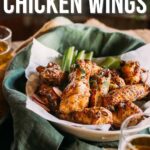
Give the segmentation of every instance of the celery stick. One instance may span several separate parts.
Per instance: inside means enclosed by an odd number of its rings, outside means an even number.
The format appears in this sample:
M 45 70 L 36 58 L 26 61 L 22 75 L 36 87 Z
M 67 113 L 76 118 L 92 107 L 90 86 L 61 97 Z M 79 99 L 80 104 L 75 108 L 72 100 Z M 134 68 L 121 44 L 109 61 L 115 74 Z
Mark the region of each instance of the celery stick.
M 120 62 L 119 58 L 115 57 L 107 57 L 101 64 L 102 67 L 107 68 L 114 69 L 118 69 L 120 66 Z
M 85 57 L 85 50 L 83 50 L 79 52 L 77 56 L 76 60 L 83 60 Z
M 73 64 L 77 61 L 76 60 L 78 54 L 78 50 L 75 50 L 74 53 L 72 64 Z
M 93 56 L 94 53 L 92 52 L 87 53 L 85 55 L 85 59 L 88 60 L 92 60 Z
M 73 60 L 74 52 L 75 48 L 74 47 L 70 47 L 67 51 L 64 57 L 65 61 L 64 59 L 63 69 L 62 67 L 63 71 L 68 71 L 69 73 L 71 65 Z
M 65 61 L 68 50 L 65 50 L 62 60 L 62 64 L 61 67 L 63 71 L 65 71 L 64 64 L 65 66 Z

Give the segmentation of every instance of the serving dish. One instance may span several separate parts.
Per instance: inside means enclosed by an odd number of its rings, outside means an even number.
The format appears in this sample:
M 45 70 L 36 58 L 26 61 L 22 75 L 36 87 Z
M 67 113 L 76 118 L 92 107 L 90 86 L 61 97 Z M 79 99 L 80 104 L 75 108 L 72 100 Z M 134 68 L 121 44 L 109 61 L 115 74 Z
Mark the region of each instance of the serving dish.
M 116 55 L 138 48 L 144 45 L 144 42 L 141 41 L 120 33 L 107 33 L 97 28 L 89 27 L 83 25 L 77 24 L 76 25 L 72 25 L 59 27 L 53 29 L 38 38 L 39 41 L 46 46 L 59 51 L 59 52 L 63 53 L 63 50 L 73 45 L 79 49 L 84 49 L 93 50 L 95 54 L 95 57 L 107 56 L 111 55 Z M 57 124 L 56 126 L 57 126 L 63 130 L 76 136 L 80 138 L 93 141 L 113 141 L 118 139 L 120 131 L 95 131 L 81 128 L 64 125 L 65 126 L 61 125 L 61 126 Z M 8 69 L 9 70 L 16 69 L 16 71 L 21 68 L 25 69 L 27 67 L 29 60 L 30 56 L 31 44 L 30 44 L 23 49 L 13 60 Z M 24 92 L 17 88 L 14 89 L 20 93 L 20 94 Z M 15 63 L 19 60 L 22 61 L 19 63 Z M 18 100 L 19 102 L 19 97 Z
M 39 77 L 39 73 L 36 71 L 34 72 L 33 68 L 35 69 L 36 67 L 42 71 L 44 68 L 38 65 L 42 65 L 44 60 L 44 65 L 47 62 L 51 61 L 51 65 L 55 62 L 53 56 L 54 58 L 58 53 L 52 49 L 48 49 L 49 54 L 48 52 L 47 54 L 47 48 L 46 48 L 42 45 L 38 41 L 34 40 L 33 45 L 31 52 L 31 55 L 30 62 L 26 70 L 26 76 L 28 80 L 26 84 L 26 93 L 28 97 L 27 100 L 27 108 L 31 110 L 39 115 L 45 119 L 48 120 L 60 129 L 76 136 L 83 139 L 93 141 L 113 141 L 119 139 L 119 129 L 108 130 L 110 126 L 111 125 L 102 123 L 104 124 L 99 123 L 94 125 L 90 124 L 89 125 L 85 125 L 80 122 L 81 124 L 74 123 L 72 122 L 79 120 L 76 118 L 75 120 L 69 121 L 65 121 L 64 117 L 62 121 L 59 116 L 53 112 L 57 112 L 57 107 L 53 101 L 53 99 L 55 103 L 56 100 L 54 96 L 50 101 L 50 103 L 46 101 L 48 101 L 46 94 L 44 99 L 38 95 L 37 90 L 39 86 L 40 88 L 40 92 L 44 92 L 47 88 L 48 90 L 51 88 L 51 84 L 47 85 L 45 84 L 49 82 L 47 81 L 43 83 Z M 42 49 L 44 54 L 47 56 L 53 55 L 52 59 L 48 59 L 44 55 L 43 58 L 41 53 L 41 51 L 37 50 L 37 48 Z M 51 75 L 50 75 L 49 79 L 51 83 L 53 81 L 58 83 L 57 80 L 59 77 L 52 80 Z M 141 110 L 135 105 L 132 106 L 132 108 L 139 112 Z M 136 132 L 143 129 L 140 127 L 135 131 L 132 130 L 132 132 Z M 52 91 L 48 91 L 51 93 L 47 93 L 49 98 L 49 95 L 54 94 Z M 52 65 L 49 71 L 52 71 L 51 73 L 53 73 L 52 68 L 53 68 Z M 130 110 L 131 112 L 131 108 L 127 108 L 129 112 Z M 124 86 L 124 82 L 123 81 L 123 85 L 121 81 L 121 85 Z M 144 101 L 139 101 L 137 102 L 142 102 L 143 105 Z M 38 54 L 36 53 L 40 54 L 40 57 L 36 55 Z M 60 83 L 57 88 L 62 85 Z M 120 109 L 126 109 L 124 107 Z M 119 79 L 117 75 L 118 80 L 123 79 Z M 115 119 L 113 123 L 117 122 L 115 121 Z M 136 78 L 134 77 L 134 79 L 138 79 Z M 62 59 L 61 56 L 60 59 Z M 81 61 L 84 62 L 84 60 Z M 69 84 L 68 81 L 67 84 Z M 138 82 L 140 81 L 135 81 Z M 130 88 L 132 87 L 127 87 Z

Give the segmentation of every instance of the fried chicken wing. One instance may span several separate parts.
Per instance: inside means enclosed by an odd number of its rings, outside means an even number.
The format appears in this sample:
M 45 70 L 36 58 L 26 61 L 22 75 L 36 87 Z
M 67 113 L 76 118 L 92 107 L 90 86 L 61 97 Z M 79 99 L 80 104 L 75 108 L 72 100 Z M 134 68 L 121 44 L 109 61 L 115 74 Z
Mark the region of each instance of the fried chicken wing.
M 63 81 L 65 80 L 65 74 L 61 69 L 59 65 L 54 63 L 49 63 L 46 67 L 40 66 L 36 68 L 37 72 L 39 72 L 40 78 L 41 81 L 47 84 L 52 85 L 60 85 L 62 82 Z
M 135 61 L 126 61 L 128 62 L 123 61 L 121 65 L 121 71 L 126 83 L 129 84 L 138 84 L 141 80 L 141 70 L 139 62 Z
M 112 107 L 122 102 L 132 102 L 136 100 L 139 100 L 143 98 L 148 95 L 149 91 L 149 87 L 146 85 L 140 84 L 136 84 L 138 85 L 127 85 L 121 88 L 114 90 L 110 92 L 109 93 L 109 94 L 103 97 L 103 106 L 108 108 L 111 107 Z
M 100 125 L 101 124 L 111 124 L 112 122 L 112 113 L 108 110 L 102 107 L 94 107 L 90 108 L 86 108 L 81 111 L 73 112 L 69 114 L 61 114 L 60 117 L 62 119 L 69 120 L 67 121 L 72 121 L 77 123 L 86 124 Z
M 47 111 L 62 119 L 78 123 L 90 125 L 94 125 L 111 124 L 118 128 L 126 118 L 134 114 L 138 113 L 142 113 L 142 110 L 136 105 L 133 102 L 137 100 L 140 100 L 145 97 L 150 93 L 150 87 L 144 83 L 141 79 L 142 70 L 138 62 L 134 61 L 122 62 L 121 66 L 121 70 L 116 70 L 104 69 L 98 66 L 94 62 L 87 60 L 77 60 L 75 64 L 72 65 L 70 74 L 69 75 L 69 81 L 66 77 L 66 73 L 62 71 L 59 65 L 54 63 L 49 63 L 46 67 L 40 66 L 36 68 L 39 74 L 40 78 L 40 84 L 37 90 L 33 96 L 33 100 L 43 107 Z M 140 118 L 137 118 L 132 121 L 132 124 L 137 124 Z M 58 88 L 64 88 L 66 86 L 63 92 Z M 63 83 L 67 81 L 67 86 Z
M 106 95 L 107 94 L 108 94 L 110 83 L 111 76 L 110 71 L 111 70 L 106 69 L 108 70 L 103 69 L 105 70 L 100 70 L 98 73 L 91 77 L 90 82 L 91 90 L 90 105 L 91 107 L 96 106 L 100 107 L 102 104 L 102 96 Z
M 137 106 L 133 103 L 131 102 L 128 102 L 124 103 L 119 103 L 119 104 L 115 106 L 115 110 L 112 111 L 113 121 L 113 125 L 116 127 L 120 127 L 123 121 L 130 116 L 137 113 L 142 113 L 142 110 Z M 139 118 L 136 119 L 136 117 L 132 122 L 133 125 L 136 125 L 138 122 Z
M 62 99 L 60 105 L 60 112 L 63 113 L 68 113 L 66 114 L 76 111 L 81 111 L 88 106 L 89 103 L 90 91 L 89 79 L 91 75 L 99 70 L 100 68 L 90 61 L 78 60 L 80 61 L 77 61 L 75 66 L 72 68 L 70 76 L 70 82 L 66 88 L 65 89 L 62 95 Z
M 69 74 L 70 81 L 75 80 L 73 79 L 79 80 L 84 77 L 85 77 L 86 80 L 89 80 L 89 77 L 95 75 L 93 74 L 97 74 L 100 70 L 104 70 L 102 68 L 98 66 L 94 63 L 92 61 L 84 60 L 78 60 L 75 65 L 72 66 L 70 76 Z
M 93 124 L 97 125 L 104 124 L 111 124 L 112 122 L 112 113 L 108 110 L 102 107 L 98 108 L 100 107 L 94 107 L 92 108 L 85 108 L 83 111 L 79 112 L 74 112 L 72 115 L 74 121 L 78 123 L 87 124 Z
M 120 88 L 126 85 L 124 79 L 120 77 L 118 73 L 117 72 L 113 70 L 112 72 L 111 70 L 111 78 L 110 85 L 109 89 L 110 91 L 115 89 Z
M 36 93 L 39 98 L 37 102 L 38 102 L 43 105 L 47 107 L 47 108 L 51 113 L 55 113 L 55 115 L 58 111 L 60 102 L 61 92 L 58 87 L 54 87 L 46 85 L 47 84 L 43 84 L 38 87 L 40 88 L 38 88 Z

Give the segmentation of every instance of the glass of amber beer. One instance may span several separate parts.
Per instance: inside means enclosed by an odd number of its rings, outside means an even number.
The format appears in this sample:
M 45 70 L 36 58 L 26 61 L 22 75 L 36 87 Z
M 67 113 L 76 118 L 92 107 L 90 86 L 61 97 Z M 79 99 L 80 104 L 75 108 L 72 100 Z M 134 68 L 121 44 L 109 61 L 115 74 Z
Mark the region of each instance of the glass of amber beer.
M 119 150 L 150 150 L 150 113 L 143 113 L 139 114 L 136 114 L 131 116 L 124 121 L 121 127 L 121 134 L 119 146 Z
M 3 70 L 6 66 L 8 62 L 12 57 L 11 40 L 12 42 L 12 32 L 9 28 L 2 26 L 0 26 L 0 78 L 2 78 Z
M 12 57 L 13 55 L 11 47 L 12 39 L 12 31 L 8 28 L 4 26 L 0 26 L 0 111 L 1 109 L 0 113 L 0 117 L 2 117 L 6 111 L 6 103 L 3 98 L 2 93 L 2 83 L 4 76 L 6 68 L 8 64 L 8 63 Z

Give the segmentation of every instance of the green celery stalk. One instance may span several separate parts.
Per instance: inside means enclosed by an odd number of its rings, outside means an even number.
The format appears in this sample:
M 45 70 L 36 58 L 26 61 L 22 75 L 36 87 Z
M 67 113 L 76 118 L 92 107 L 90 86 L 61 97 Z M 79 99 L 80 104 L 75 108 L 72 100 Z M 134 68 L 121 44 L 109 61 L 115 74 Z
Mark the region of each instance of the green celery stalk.
M 63 60 L 64 61 L 62 67 L 63 72 L 64 71 L 68 71 L 69 73 L 70 69 L 73 59 L 75 48 L 76 47 L 70 47 L 66 52 L 64 55 Z
M 77 56 L 76 60 L 83 60 L 85 57 L 85 50 L 83 50 L 79 52 Z
M 78 50 L 75 50 L 74 53 L 72 64 L 73 64 L 77 61 L 76 60 L 78 54 Z
M 92 60 L 94 53 L 93 51 L 85 54 L 85 59 L 88 60 Z
M 101 64 L 102 67 L 107 68 L 114 69 L 118 69 L 120 66 L 120 59 L 117 57 L 107 57 Z
M 64 72 L 65 70 L 65 61 L 68 50 L 67 49 L 64 53 L 62 60 L 62 64 L 61 67 Z

